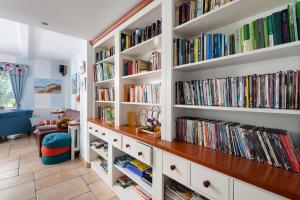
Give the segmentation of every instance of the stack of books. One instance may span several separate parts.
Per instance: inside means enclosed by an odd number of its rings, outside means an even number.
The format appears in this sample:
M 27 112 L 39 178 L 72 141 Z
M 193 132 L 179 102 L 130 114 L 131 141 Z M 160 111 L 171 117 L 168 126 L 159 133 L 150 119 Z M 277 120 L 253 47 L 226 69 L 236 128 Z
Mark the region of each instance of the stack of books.
M 126 187 L 133 185 L 131 184 L 135 184 L 134 183 L 130 178 L 125 175 L 121 176 L 117 179 L 117 181 L 122 188 L 128 188 Z
M 218 150 L 233 155 L 244 157 L 250 160 L 254 160 L 260 163 L 267 163 L 270 165 L 299 173 L 300 171 L 300 167 L 297 154 L 289 136 L 285 130 L 267 128 L 241 124 L 234 122 L 227 122 L 216 120 L 183 117 L 176 119 L 176 132 L 178 140 Z
M 161 20 L 157 20 L 157 22 L 143 29 L 137 29 L 132 33 L 129 34 L 125 33 L 121 33 L 121 51 L 123 51 L 136 45 L 141 43 L 158 35 L 161 34 L 162 29 L 161 31 L 162 22 Z
M 141 60 L 123 60 L 123 76 L 134 75 L 132 74 L 137 74 L 150 71 L 151 63 L 147 61 Z
M 129 155 L 126 154 L 126 155 L 121 156 L 116 158 L 114 162 L 114 164 L 120 167 L 125 168 L 127 165 L 128 164 L 135 159 Z
M 98 156 L 97 159 L 99 163 L 99 164 L 105 171 L 107 173 L 108 164 L 107 160 L 106 160 L 100 156 Z
M 281 71 L 276 73 L 266 74 L 257 74 L 246 76 L 221 78 L 204 80 L 186 81 L 182 81 L 176 82 L 176 104 L 210 106 L 237 107 L 260 108 L 292 109 L 300 109 L 299 101 L 300 97 L 299 87 L 300 79 L 299 71 L 287 70 L 289 71 Z
M 96 88 L 96 101 L 114 101 L 114 96 L 115 98 L 114 92 L 114 88 L 112 87 L 108 88 Z
M 176 26 L 187 22 L 193 19 L 211 11 L 232 1 L 233 0 L 187 0 L 175 7 L 175 20 Z
M 129 85 L 124 85 L 124 102 L 147 103 L 160 104 L 160 89 L 161 85 L 160 83 L 156 83 L 154 84 L 134 85 L 133 84 Z
M 95 78 L 95 82 L 98 82 L 107 80 L 114 79 L 114 66 L 113 64 L 105 63 L 102 63 L 95 65 L 95 69 L 94 73 Z
M 175 38 L 173 42 L 174 59 L 173 61 L 175 66 L 180 65 L 207 60 L 249 51 L 273 46 L 296 41 L 300 38 L 300 1 L 293 0 L 292 4 L 282 11 L 276 12 L 269 16 L 255 20 L 248 24 L 243 25 L 240 29 L 229 35 L 220 33 L 202 33 L 198 36 L 190 40 L 179 38 Z
M 164 192 L 165 196 L 164 194 L 166 200 L 207 200 L 206 198 L 196 193 L 190 189 L 177 182 L 173 180 L 170 180 L 165 183 Z
M 115 47 L 113 46 L 111 47 L 110 47 L 106 49 L 96 49 L 95 52 L 96 50 L 95 55 L 95 62 L 97 63 L 101 61 L 114 55 L 115 55 Z
M 98 107 L 98 119 L 107 120 L 107 118 L 109 114 L 110 113 L 114 113 L 114 109 L 113 107 L 99 106 Z
M 146 200 L 152 200 L 151 194 L 150 194 L 146 191 L 140 186 L 136 184 L 131 186 L 132 191 L 134 191 L 138 196 L 139 197 L 141 198 L 139 199 Z

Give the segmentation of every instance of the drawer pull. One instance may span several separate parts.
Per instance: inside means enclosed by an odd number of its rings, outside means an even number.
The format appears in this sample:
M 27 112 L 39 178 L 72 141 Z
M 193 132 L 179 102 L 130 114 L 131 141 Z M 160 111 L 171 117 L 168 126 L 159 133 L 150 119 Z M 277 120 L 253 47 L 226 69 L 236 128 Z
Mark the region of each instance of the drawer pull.
M 131 146 L 128 144 L 126 144 L 125 147 L 128 148 Z
M 115 139 L 112 141 L 116 142 L 119 140 Z
M 175 165 L 171 165 L 170 168 L 171 171 L 173 171 L 177 168 L 176 167 Z
M 96 130 L 94 131 L 98 133 L 98 130 Z
M 92 130 L 92 127 L 89 127 L 90 130 Z
M 203 185 L 206 189 L 207 188 L 210 186 L 210 182 L 207 180 L 205 181 L 203 181 Z
M 103 133 L 102 132 L 102 136 L 105 136 L 107 134 Z
M 138 156 L 141 156 L 142 154 L 142 152 L 138 152 Z

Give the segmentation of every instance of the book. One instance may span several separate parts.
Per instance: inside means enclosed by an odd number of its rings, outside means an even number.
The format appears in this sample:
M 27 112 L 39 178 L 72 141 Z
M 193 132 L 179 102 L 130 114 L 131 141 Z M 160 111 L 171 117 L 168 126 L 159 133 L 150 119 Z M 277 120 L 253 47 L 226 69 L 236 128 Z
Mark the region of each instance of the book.
M 135 85 L 131 84 L 129 85 L 125 84 L 124 87 L 124 102 L 146 103 L 160 104 L 160 89 L 161 85 L 160 83 L 156 83 L 154 84 Z
M 283 43 L 282 26 L 281 16 L 281 12 L 276 12 L 272 14 L 273 33 L 274 35 L 274 45 L 279 45 Z
M 176 138 L 177 140 L 218 150 L 228 154 L 243 157 L 250 160 L 254 160 L 260 163 L 267 163 L 270 165 L 294 172 L 299 173 L 299 163 L 295 149 L 286 130 L 275 129 L 255 126 L 233 122 L 228 122 L 224 121 L 189 117 L 180 117 L 176 119 Z
M 283 43 L 288 43 L 292 40 L 290 40 L 290 35 L 289 22 L 288 9 L 285 9 L 281 11 L 281 14 L 282 28 Z

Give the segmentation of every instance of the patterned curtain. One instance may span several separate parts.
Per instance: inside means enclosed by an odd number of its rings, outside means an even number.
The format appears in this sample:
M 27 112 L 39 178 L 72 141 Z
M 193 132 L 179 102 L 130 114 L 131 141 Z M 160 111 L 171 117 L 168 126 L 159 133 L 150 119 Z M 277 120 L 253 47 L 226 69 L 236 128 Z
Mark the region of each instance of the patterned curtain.
M 29 69 L 28 65 L 15 64 L 9 63 L 1 63 L 0 61 L 0 74 L 6 73 L 9 74 L 12 86 L 13 91 L 16 101 L 17 105 L 17 109 L 20 109 L 21 105 L 20 104 L 23 92 L 25 79 L 28 71 Z

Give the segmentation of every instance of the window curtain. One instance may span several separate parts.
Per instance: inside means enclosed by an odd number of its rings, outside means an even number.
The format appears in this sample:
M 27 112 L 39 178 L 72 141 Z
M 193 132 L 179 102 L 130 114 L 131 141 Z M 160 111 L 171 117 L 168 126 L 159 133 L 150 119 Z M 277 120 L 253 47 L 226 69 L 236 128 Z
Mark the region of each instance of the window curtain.
M 0 61 L 0 73 L 8 73 L 10 77 L 10 79 L 12 86 L 13 91 L 16 101 L 17 105 L 17 109 L 20 109 L 21 107 L 20 103 L 22 98 L 24 87 L 26 76 L 29 69 L 28 65 L 15 64 L 9 63 L 1 63 Z

